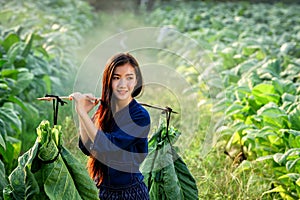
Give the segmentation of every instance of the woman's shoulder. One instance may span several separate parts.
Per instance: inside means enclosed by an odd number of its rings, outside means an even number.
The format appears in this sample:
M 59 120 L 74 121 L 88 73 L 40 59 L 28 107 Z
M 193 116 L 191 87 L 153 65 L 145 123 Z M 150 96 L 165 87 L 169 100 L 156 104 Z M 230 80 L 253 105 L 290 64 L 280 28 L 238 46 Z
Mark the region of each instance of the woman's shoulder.
M 137 121 L 143 120 L 144 121 L 143 125 L 144 124 L 148 125 L 150 122 L 150 116 L 147 110 L 134 99 L 133 98 L 132 103 L 130 107 L 130 114 L 132 119 L 137 123 Z

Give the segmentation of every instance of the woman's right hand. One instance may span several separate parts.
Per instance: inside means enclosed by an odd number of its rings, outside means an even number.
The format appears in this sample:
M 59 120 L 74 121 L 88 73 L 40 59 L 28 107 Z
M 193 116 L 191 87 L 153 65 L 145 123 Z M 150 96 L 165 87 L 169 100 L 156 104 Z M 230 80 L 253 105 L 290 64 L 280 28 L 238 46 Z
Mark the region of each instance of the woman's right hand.
M 93 97 L 95 96 L 91 94 L 83 94 L 79 92 L 75 92 L 68 96 L 71 98 L 75 101 L 75 108 L 77 113 L 80 112 L 84 112 L 89 113 L 98 103 L 97 98 Z

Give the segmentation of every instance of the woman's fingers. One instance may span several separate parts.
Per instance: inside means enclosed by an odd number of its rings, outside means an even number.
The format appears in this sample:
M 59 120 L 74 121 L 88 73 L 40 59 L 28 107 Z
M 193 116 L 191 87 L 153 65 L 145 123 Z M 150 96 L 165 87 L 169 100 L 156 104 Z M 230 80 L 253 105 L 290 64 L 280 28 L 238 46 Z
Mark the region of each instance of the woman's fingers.
M 75 92 L 71 94 L 70 93 L 69 97 L 72 101 L 73 99 L 76 100 L 81 96 L 83 95 L 79 92 Z
M 87 98 L 90 100 L 95 101 L 96 99 L 93 94 L 89 93 L 88 94 L 84 94 L 86 97 Z
M 99 101 L 93 94 L 89 93 L 87 93 L 83 94 L 79 92 L 75 92 L 69 95 L 70 100 L 71 100 L 75 99 L 73 100 L 78 101 L 80 99 L 82 99 L 87 100 L 96 105 L 100 102 Z

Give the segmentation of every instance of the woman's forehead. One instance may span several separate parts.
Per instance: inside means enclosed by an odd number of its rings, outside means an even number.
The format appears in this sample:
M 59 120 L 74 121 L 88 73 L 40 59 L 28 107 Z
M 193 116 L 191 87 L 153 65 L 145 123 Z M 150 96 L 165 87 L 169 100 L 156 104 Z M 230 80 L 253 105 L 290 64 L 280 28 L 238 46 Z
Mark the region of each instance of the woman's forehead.
M 118 66 L 114 69 L 114 74 L 135 74 L 135 70 L 133 66 L 131 64 L 127 63 L 126 64 Z

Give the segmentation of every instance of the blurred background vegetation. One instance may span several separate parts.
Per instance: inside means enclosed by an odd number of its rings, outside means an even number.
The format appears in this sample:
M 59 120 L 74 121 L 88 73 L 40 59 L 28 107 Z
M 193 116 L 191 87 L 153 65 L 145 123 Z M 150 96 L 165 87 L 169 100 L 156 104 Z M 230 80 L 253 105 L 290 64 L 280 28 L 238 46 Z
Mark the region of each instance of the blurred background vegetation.
M 36 138 L 36 128 L 42 119 L 52 119 L 52 103 L 40 102 L 35 99 L 46 94 L 67 95 L 73 91 L 76 74 L 85 58 L 95 46 L 112 35 L 134 28 L 149 26 L 170 26 L 205 46 L 214 68 L 203 76 L 187 65 L 173 66 L 194 86 L 190 89 L 197 98 L 199 105 L 194 111 L 200 113 L 201 122 L 189 147 L 184 149 L 182 153 L 186 162 L 197 181 L 200 199 L 298 199 L 300 194 L 300 128 L 298 124 L 300 119 L 299 95 L 300 49 L 300 29 L 299 2 L 295 0 L 207 1 L 137 0 L 126 1 L 116 0 L 111 1 L 97 0 L 46 0 L 42 1 L 26 0 L 0 0 L 0 150 L 2 173 L 9 174 L 15 168 L 18 157 L 32 146 Z M 65 144 L 78 159 L 83 163 L 87 160 L 77 148 L 77 131 L 71 103 L 60 108 L 58 121 L 63 128 Z M 205 155 L 200 154 L 209 128 L 216 140 Z M 155 91 L 150 91 L 145 97 L 152 98 L 151 102 L 159 101 Z M 176 104 L 168 96 L 161 98 L 170 104 Z M 178 52 L 188 51 L 189 47 L 184 44 Z M 207 93 L 207 88 L 218 92 L 213 96 Z M 212 115 L 216 127 L 210 127 Z M 163 55 L 158 55 L 158 59 L 169 59 Z M 171 123 L 175 126 L 180 122 L 176 119 Z M 219 78 L 214 78 L 215 73 L 220 74 Z M 204 84 L 203 80 L 213 80 Z M 222 82 L 223 88 L 217 87 Z M 169 48 L 175 44 L 168 43 Z

